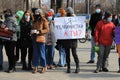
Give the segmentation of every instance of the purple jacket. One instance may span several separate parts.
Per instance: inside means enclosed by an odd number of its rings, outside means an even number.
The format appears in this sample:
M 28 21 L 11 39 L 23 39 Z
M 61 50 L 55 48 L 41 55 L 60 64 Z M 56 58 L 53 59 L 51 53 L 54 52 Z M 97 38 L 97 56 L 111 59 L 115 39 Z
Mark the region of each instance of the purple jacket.
M 120 26 L 116 26 L 118 27 L 115 27 L 115 42 L 116 44 L 120 44 Z

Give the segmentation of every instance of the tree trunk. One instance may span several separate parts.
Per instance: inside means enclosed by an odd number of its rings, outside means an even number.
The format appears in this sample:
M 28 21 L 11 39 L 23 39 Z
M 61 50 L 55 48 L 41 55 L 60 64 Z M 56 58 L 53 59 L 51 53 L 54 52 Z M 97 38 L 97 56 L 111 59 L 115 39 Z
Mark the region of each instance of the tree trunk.
M 67 0 L 67 4 L 66 7 L 69 7 L 70 3 L 70 0 Z
M 56 0 L 56 3 L 57 7 L 56 5 L 56 10 L 57 10 L 62 7 L 63 0 Z
M 39 0 L 39 6 L 41 9 L 41 0 Z
M 56 0 L 51 0 L 51 3 L 50 8 L 54 9 L 54 12 L 56 12 Z
M 26 0 L 26 10 L 29 10 L 29 0 Z
M 117 12 L 119 15 L 120 11 L 120 1 L 118 0 L 116 0 L 116 6 Z

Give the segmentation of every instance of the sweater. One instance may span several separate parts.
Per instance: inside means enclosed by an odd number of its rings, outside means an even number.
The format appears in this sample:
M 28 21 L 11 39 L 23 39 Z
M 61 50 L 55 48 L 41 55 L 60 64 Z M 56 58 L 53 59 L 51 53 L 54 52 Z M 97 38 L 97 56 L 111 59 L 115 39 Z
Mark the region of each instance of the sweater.
M 97 43 L 107 46 L 111 46 L 111 45 L 113 41 L 113 34 L 115 27 L 114 23 L 112 22 L 106 22 L 105 24 L 104 20 L 102 20 L 98 22 L 96 26 L 94 36 L 95 36 L 94 39 L 95 37 L 95 42 L 99 42 Z

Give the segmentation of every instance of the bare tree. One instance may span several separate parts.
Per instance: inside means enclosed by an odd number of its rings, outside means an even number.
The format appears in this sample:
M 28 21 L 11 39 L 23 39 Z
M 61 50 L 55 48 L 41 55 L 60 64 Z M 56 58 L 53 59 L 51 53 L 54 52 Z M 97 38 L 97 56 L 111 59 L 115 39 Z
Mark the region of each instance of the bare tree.
M 116 0 L 116 5 L 117 13 L 120 14 L 120 0 Z
M 57 7 L 56 5 L 56 10 L 57 10 L 62 7 L 63 0 L 56 0 L 56 3 Z
M 67 0 L 67 4 L 66 6 L 67 8 L 70 4 L 70 0 Z
M 41 9 L 41 0 L 39 0 L 39 6 Z

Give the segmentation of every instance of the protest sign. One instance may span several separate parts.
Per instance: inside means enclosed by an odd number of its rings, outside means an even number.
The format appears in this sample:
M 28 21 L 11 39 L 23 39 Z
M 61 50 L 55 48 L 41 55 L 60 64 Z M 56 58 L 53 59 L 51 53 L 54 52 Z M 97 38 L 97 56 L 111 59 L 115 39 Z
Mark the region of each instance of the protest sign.
M 84 16 L 78 16 L 74 17 L 58 17 L 54 19 L 55 23 L 55 29 L 54 27 L 55 33 L 55 35 L 57 39 L 75 39 L 84 38 L 85 37 L 86 25 L 85 21 L 86 17 Z
M 114 40 L 115 38 L 115 43 L 118 44 L 120 44 L 120 26 L 116 26 L 118 27 L 115 27 L 115 37 Z

